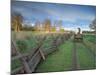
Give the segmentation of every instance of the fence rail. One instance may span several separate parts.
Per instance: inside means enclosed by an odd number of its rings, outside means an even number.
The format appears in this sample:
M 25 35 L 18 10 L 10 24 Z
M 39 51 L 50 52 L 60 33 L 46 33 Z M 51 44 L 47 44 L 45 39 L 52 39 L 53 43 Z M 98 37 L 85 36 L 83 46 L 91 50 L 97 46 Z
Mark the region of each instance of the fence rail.
M 56 50 L 57 50 L 58 46 L 61 44 L 71 36 L 72 35 L 67 34 L 63 33 L 65 34 L 59 34 L 56 38 L 54 35 L 56 34 L 51 34 L 49 35 L 53 37 L 53 40 L 50 48 L 48 48 L 48 52 L 43 51 L 41 48 L 41 47 L 44 43 L 45 39 L 46 41 L 47 36 L 44 36 L 38 44 L 38 46 L 32 50 L 31 51 L 31 52 L 25 54 L 21 54 L 18 50 L 14 41 L 11 42 L 12 46 L 11 44 L 12 48 L 11 46 L 12 56 L 11 61 L 16 61 L 14 60 L 18 59 L 22 62 L 22 66 L 19 67 L 13 70 L 12 70 L 11 74 L 14 75 L 20 73 L 30 73 L 35 72 L 35 69 L 39 63 L 41 59 L 44 60 L 46 59 L 46 56 Z

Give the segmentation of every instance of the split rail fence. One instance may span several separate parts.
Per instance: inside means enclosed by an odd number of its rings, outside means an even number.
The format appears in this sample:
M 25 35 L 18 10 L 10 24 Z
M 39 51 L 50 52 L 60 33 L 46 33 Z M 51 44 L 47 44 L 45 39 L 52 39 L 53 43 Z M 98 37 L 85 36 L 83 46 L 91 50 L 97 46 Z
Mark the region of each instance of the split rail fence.
M 53 51 L 58 50 L 58 46 L 62 44 L 64 41 L 69 39 L 71 35 L 69 34 L 63 33 L 65 34 L 60 34 L 57 36 L 55 37 L 54 35 L 56 34 L 50 34 L 50 37 L 51 35 L 53 39 L 52 44 L 50 48 L 47 49 L 49 50 L 45 52 L 45 51 L 41 49 L 42 45 L 43 45 L 45 40 L 46 40 L 48 35 L 45 35 L 38 44 L 37 47 L 32 50 L 30 51 L 32 52 L 22 54 L 17 48 L 16 45 L 16 43 L 13 39 L 11 42 L 11 49 L 12 54 L 11 58 L 12 56 L 11 61 L 20 60 L 22 64 L 21 65 L 21 66 L 11 71 L 11 74 L 13 75 L 17 74 L 21 74 L 25 73 L 28 74 L 26 73 L 31 73 L 35 72 L 35 70 L 40 61 L 42 60 L 46 61 L 45 60 L 48 54 L 52 53 Z

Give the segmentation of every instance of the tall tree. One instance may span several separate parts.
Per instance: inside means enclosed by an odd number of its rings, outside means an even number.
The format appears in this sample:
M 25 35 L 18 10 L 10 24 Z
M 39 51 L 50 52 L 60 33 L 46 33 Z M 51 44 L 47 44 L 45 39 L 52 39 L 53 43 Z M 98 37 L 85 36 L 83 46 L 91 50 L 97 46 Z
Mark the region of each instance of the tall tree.
M 40 26 L 41 28 L 40 23 L 40 21 L 38 19 L 35 23 L 34 27 L 35 29 L 35 31 L 40 31 Z
M 22 24 L 23 18 L 21 14 L 19 13 L 14 13 L 12 16 L 12 22 L 11 20 L 12 24 L 11 22 L 12 28 L 14 28 L 15 31 L 19 32 L 22 28 Z
M 91 29 L 95 31 L 96 31 L 96 17 L 91 23 L 89 26 L 90 28 Z
M 51 30 L 51 23 L 50 19 L 46 19 L 44 22 L 44 26 L 43 26 L 45 31 L 46 31 L 50 32 Z

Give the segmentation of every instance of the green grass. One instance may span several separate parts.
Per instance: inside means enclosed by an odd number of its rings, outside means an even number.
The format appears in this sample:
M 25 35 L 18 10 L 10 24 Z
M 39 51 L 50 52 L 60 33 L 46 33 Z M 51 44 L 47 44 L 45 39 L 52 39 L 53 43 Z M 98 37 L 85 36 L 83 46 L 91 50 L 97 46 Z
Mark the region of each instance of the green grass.
M 96 44 L 94 44 L 87 40 L 84 41 L 84 42 L 89 50 L 91 50 L 91 51 L 95 56 L 96 54 Z
M 77 48 L 78 52 L 78 56 L 80 65 L 80 69 L 95 69 L 96 65 L 96 61 L 94 56 L 93 55 L 83 44 L 79 43 L 77 43 L 77 46 L 78 50 Z
M 42 37 L 41 35 L 44 33 L 40 33 L 40 35 L 38 32 L 38 34 L 30 32 L 20 32 L 16 34 L 15 32 L 12 32 L 12 39 L 16 42 L 16 46 L 21 53 L 23 54 L 24 53 L 28 53 L 32 50 L 34 50 L 32 49 L 38 46 L 37 42 L 38 44 L 41 39 L 38 39 Z M 45 53 L 49 52 L 48 49 L 45 49 L 51 47 L 51 44 L 53 40 L 53 37 L 51 35 L 47 35 L 47 38 L 44 42 L 43 40 L 44 43 L 41 48 L 43 49 Z M 22 64 L 18 63 L 21 61 L 17 60 L 13 60 L 15 61 L 12 61 L 12 67 L 10 68 L 14 69 L 20 66 Z M 58 36 L 59 35 L 54 35 L 54 37 Z
M 29 50 L 31 50 L 37 46 L 37 43 L 35 38 L 28 38 L 30 39 L 26 39 L 20 40 L 21 39 L 16 40 L 16 45 L 19 50 L 21 53 L 26 53 L 31 51 Z
M 15 60 L 11 62 L 11 70 L 15 70 L 13 69 L 20 67 L 22 64 L 20 60 Z
M 57 71 L 55 72 L 60 71 L 64 71 L 72 69 L 72 48 L 73 44 L 69 41 L 66 42 L 58 48 L 60 49 L 55 52 L 49 55 L 48 56 L 45 61 L 42 61 L 38 66 L 36 70 L 36 72 L 52 72 Z
M 95 44 L 96 42 L 96 35 L 85 35 L 83 36 L 84 40 L 87 40 Z
M 84 35 L 84 41 L 85 43 L 91 51 L 95 54 L 96 54 L 96 36 L 94 35 Z
M 54 52 L 48 55 L 45 61 L 41 61 L 39 65 L 37 67 L 36 72 L 51 72 L 64 71 L 71 70 L 73 66 L 72 65 L 72 57 L 73 43 L 70 39 L 69 41 L 65 41 L 65 43 L 60 46 L 59 47 L 58 49 L 60 50 L 57 50 Z M 39 34 L 40 35 L 42 35 L 38 33 L 38 34 L 37 34 L 30 32 L 24 33 L 26 32 L 22 32 L 16 35 L 14 34 L 16 33 L 12 33 L 12 36 L 14 40 L 16 40 L 17 47 L 18 47 L 21 53 L 27 53 L 31 51 L 29 50 L 31 50 L 37 46 L 37 42 L 39 42 L 38 37 L 39 39 L 38 35 Z M 96 64 L 95 58 L 83 44 L 79 44 L 79 43 L 77 44 L 78 46 L 77 50 L 78 54 L 79 62 L 81 70 L 82 69 L 94 69 Z M 96 45 L 95 47 L 96 36 L 94 35 L 84 35 L 83 38 L 84 36 L 84 41 L 85 41 L 88 46 L 89 44 L 90 49 L 95 53 L 96 51 L 95 49 Z M 52 44 L 53 37 L 52 37 L 48 35 L 47 39 L 44 42 L 43 46 L 41 47 L 44 51 L 45 52 L 49 52 L 48 49 L 50 46 L 51 48 L 51 42 Z M 12 70 L 20 66 L 21 66 L 21 62 L 18 60 L 14 60 L 16 61 L 12 61 L 12 66 L 11 68 Z M 55 36 L 56 38 L 56 35 Z

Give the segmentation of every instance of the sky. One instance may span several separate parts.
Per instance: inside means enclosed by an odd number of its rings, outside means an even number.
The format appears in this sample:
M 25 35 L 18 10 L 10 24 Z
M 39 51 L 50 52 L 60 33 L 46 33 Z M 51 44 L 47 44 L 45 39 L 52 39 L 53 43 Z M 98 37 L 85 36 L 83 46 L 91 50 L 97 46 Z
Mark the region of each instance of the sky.
M 66 29 L 67 30 L 74 30 L 78 28 L 79 27 L 83 30 L 90 30 L 89 25 L 96 17 L 96 6 L 84 5 L 67 4 L 61 4 L 51 3 L 35 2 L 19 1 L 12 1 L 11 6 L 11 13 L 14 14 L 12 13 L 16 12 L 20 13 L 23 17 L 24 18 L 23 22 L 26 24 L 33 25 L 34 27 L 34 25 L 37 20 L 41 22 L 42 22 L 46 19 L 50 19 L 52 23 L 53 25 L 55 21 L 61 20 L 62 22 L 62 28 Z

